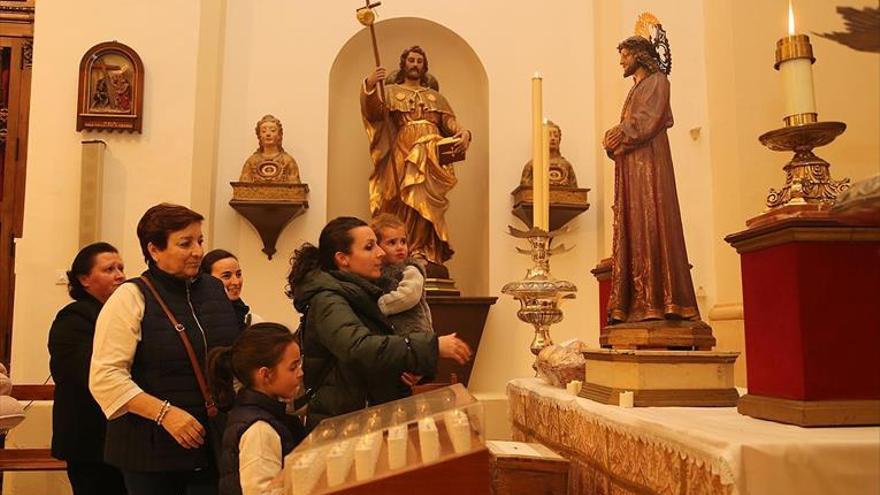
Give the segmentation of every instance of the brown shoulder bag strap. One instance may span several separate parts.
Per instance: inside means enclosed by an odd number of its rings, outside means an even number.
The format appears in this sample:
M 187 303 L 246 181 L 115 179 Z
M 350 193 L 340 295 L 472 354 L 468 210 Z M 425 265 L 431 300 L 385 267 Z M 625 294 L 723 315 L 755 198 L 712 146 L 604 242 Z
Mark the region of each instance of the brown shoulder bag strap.
M 162 298 L 149 278 L 143 275 L 140 278 L 149 289 L 170 321 L 179 336 L 188 355 L 202 395 L 206 406 L 208 417 L 215 417 L 218 413 L 218 409 L 208 389 L 206 381 L 190 341 L 183 325 L 179 323 Z

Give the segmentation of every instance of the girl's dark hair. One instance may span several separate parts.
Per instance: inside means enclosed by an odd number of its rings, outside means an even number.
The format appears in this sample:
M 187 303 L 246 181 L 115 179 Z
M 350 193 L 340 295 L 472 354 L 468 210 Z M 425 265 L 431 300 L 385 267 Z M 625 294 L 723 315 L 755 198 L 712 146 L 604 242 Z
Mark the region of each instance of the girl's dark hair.
M 81 283 L 79 277 L 88 275 L 94 266 L 96 255 L 104 253 L 118 253 L 118 249 L 106 242 L 97 242 L 83 247 L 74 258 L 70 270 L 66 272 L 68 283 L 68 290 L 70 297 L 76 300 L 82 300 L 90 296 Z
M 285 325 L 277 323 L 263 322 L 249 326 L 238 337 L 232 346 L 214 348 L 209 353 L 207 363 L 209 387 L 219 408 L 227 411 L 232 405 L 235 395 L 233 384 L 234 377 L 245 387 L 251 387 L 253 372 L 262 367 L 272 368 L 277 365 L 289 344 L 296 343 L 296 338 Z
M 137 226 L 137 234 L 145 261 L 148 265 L 153 261 L 147 248 L 150 242 L 159 249 L 163 250 L 167 248 L 168 237 L 172 233 L 183 229 L 194 223 L 204 221 L 204 216 L 184 206 L 167 203 L 161 203 L 150 208 L 144 213 Z
M 213 264 L 223 259 L 232 258 L 237 260 L 237 258 L 234 254 L 222 249 L 214 249 L 203 256 L 200 266 L 200 272 L 210 275 L 212 271 Z
M 331 270 L 336 269 L 335 260 L 335 254 L 339 251 L 350 255 L 353 238 L 350 231 L 355 228 L 369 225 L 364 221 L 355 217 L 337 217 L 325 225 L 321 232 L 317 247 L 309 243 L 305 243 L 295 250 L 290 260 L 291 268 L 288 278 L 288 286 L 284 293 L 293 300 L 293 288 L 305 278 L 308 273 L 316 269 Z

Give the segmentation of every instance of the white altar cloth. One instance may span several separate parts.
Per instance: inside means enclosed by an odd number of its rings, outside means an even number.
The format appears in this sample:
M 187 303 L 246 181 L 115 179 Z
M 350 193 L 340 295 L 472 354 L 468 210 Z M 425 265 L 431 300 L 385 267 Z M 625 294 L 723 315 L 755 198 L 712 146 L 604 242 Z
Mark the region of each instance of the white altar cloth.
M 583 451 L 577 425 L 593 424 L 638 440 L 639 445 L 660 446 L 711 470 L 719 479 L 726 492 L 747 495 L 770 494 L 880 494 L 880 427 L 804 428 L 761 420 L 738 414 L 736 408 L 653 407 L 637 408 L 621 408 L 577 397 L 563 389 L 550 386 L 539 378 L 518 378 L 507 383 L 514 430 L 528 430 L 537 440 L 573 451 Z M 546 424 L 549 415 L 564 418 L 566 424 L 554 431 L 553 425 Z

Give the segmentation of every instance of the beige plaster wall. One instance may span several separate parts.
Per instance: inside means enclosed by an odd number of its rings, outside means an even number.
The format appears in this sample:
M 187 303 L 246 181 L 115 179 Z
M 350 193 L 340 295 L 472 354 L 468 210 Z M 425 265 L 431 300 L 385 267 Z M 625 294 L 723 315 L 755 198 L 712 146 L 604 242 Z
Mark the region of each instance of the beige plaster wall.
M 161 201 L 191 203 L 193 177 L 206 171 L 194 164 L 194 139 L 202 124 L 196 122 L 200 4 L 168 1 L 145 3 L 131 0 L 122 2 L 113 10 L 96 1 L 47 3 L 39 12 L 35 26 L 35 47 L 29 143 L 29 156 L 23 239 L 17 241 L 15 310 L 12 366 L 14 380 L 31 383 L 44 381 L 48 373 L 46 337 L 55 313 L 68 300 L 65 286 L 55 284 L 57 274 L 68 268 L 77 249 L 80 149 L 82 140 L 103 139 L 108 143 L 105 159 L 102 237 L 121 249 L 129 276 L 139 273 L 144 267 L 135 232 L 135 224 L 148 207 Z M 145 68 L 144 134 L 75 132 L 75 118 L 78 66 L 81 55 L 93 45 L 106 40 L 118 40 L 132 47 L 142 58 Z M 146 27 L 163 25 L 162 31 Z
M 775 42 L 787 33 L 787 1 L 720 2 L 705 0 L 703 4 L 705 13 L 704 32 L 708 87 L 709 134 L 713 192 L 712 213 L 714 227 L 711 231 L 717 280 L 716 303 L 709 314 L 719 345 L 731 348 L 743 345 L 742 300 L 739 257 L 722 237 L 745 228 L 745 220 L 762 212 L 769 187 L 780 189 L 785 179 L 782 167 L 792 156 L 770 151 L 758 142 L 758 135 L 782 126 L 783 94 L 779 73 L 773 69 Z M 832 176 L 837 179 L 848 177 L 854 181 L 880 174 L 880 55 L 860 52 L 812 34 L 845 30 L 842 18 L 835 13 L 835 3 L 820 0 L 801 0 L 794 3 L 797 32 L 810 34 L 816 60 L 813 69 L 816 100 L 820 120 L 844 121 L 848 130 L 833 143 L 815 151 L 830 163 Z M 745 384 L 744 363 L 742 358 L 737 364 L 737 385 Z M 875 1 L 853 1 L 845 4 L 854 7 L 877 6 Z
M 673 51 L 672 104 L 676 125 L 669 131 L 688 252 L 701 311 L 713 326 L 719 350 L 744 350 L 739 256 L 722 238 L 745 227 L 746 220 L 762 212 L 769 187 L 779 188 L 785 182 L 782 167 L 791 157 L 765 149 L 758 141 L 758 135 L 782 125 L 782 92 L 780 76 L 772 67 L 776 40 L 786 33 L 787 2 L 698 0 L 692 1 L 649 1 L 621 0 L 596 2 L 596 37 L 597 53 L 597 130 L 600 134 L 618 120 L 620 107 L 631 83 L 620 80 L 615 44 L 632 33 L 637 14 L 647 10 L 658 16 L 668 33 Z M 819 119 L 845 121 L 848 132 L 817 153 L 831 163 L 834 178 L 850 177 L 854 181 L 880 173 L 880 56 L 856 51 L 811 34 L 815 57 L 814 77 Z M 825 32 L 845 29 L 832 3 L 820 0 L 795 1 L 797 32 Z M 602 258 L 611 254 L 611 206 L 613 199 L 613 167 L 598 147 L 596 153 L 598 182 L 602 184 L 599 247 Z M 736 364 L 736 384 L 745 385 L 745 355 Z M 871 1 L 846 4 L 856 7 L 871 6 Z M 698 127 L 700 134 L 694 139 L 689 133 Z
M 329 192 L 350 190 L 335 181 L 346 181 L 328 174 L 332 98 L 342 89 L 349 100 L 354 88 L 335 89 L 331 81 L 332 67 L 347 43 L 362 29 L 355 19 L 352 5 L 341 2 L 310 3 L 277 1 L 232 2 L 228 4 L 214 222 L 214 244 L 238 252 L 247 278 L 243 296 L 261 316 L 294 325 L 298 319 L 282 292 L 291 251 L 306 240 L 314 242 L 328 217 L 344 213 L 345 201 L 326 197 Z M 538 69 L 545 74 L 545 108 L 548 115 L 564 127 L 563 151 L 575 167 L 582 186 L 594 187 L 595 128 L 594 119 L 592 5 L 577 1 L 557 2 L 552 9 L 512 8 L 506 3 L 457 1 L 392 3 L 380 6 L 380 20 L 389 21 L 413 18 L 438 25 L 461 39 L 484 67 L 488 84 L 488 132 L 477 134 L 474 151 L 486 146 L 488 159 L 482 204 L 466 201 L 451 205 L 450 215 L 475 220 L 486 226 L 477 238 L 453 237 L 453 244 L 485 250 L 486 267 L 453 266 L 453 271 L 483 270 L 486 278 L 467 287 L 485 287 L 483 295 L 499 295 L 501 286 L 524 275 L 527 259 L 515 253 L 516 242 L 505 233 L 507 225 L 517 222 L 510 212 L 510 191 L 517 185 L 522 167 L 530 153 L 529 105 L 530 77 Z M 289 225 L 279 239 L 277 257 L 270 261 L 258 251 L 261 246 L 254 230 L 227 205 L 231 192 L 228 182 L 239 176 L 241 165 L 256 145 L 252 125 L 264 113 L 273 113 L 284 122 L 284 146 L 298 161 L 303 179 L 311 187 L 309 211 Z M 503 392 L 507 379 L 532 373 L 528 347 L 533 333 L 514 316 L 518 305 L 508 298 L 501 298 L 490 314 L 470 386 L 474 391 Z M 577 250 L 553 260 L 554 272 L 575 282 L 581 290 L 575 303 L 568 305 L 565 321 L 553 332 L 558 341 L 577 336 L 596 343 L 596 288 L 586 268 L 595 260 L 596 224 L 592 209 L 575 222 L 576 231 L 563 240 Z M 451 102 L 459 113 L 467 113 L 460 102 L 483 95 L 462 84 L 468 78 L 450 72 L 442 63 L 448 47 L 437 47 L 438 60 L 431 59 L 431 70 L 439 75 L 443 89 L 449 88 Z M 384 31 L 378 25 L 378 36 L 386 60 L 395 60 L 403 44 L 431 43 L 435 35 L 427 33 L 424 41 L 416 31 L 405 37 L 400 32 Z M 364 157 L 367 142 L 360 133 L 335 152 Z M 472 186 L 467 162 L 458 166 L 461 182 L 452 199 Z M 356 107 L 348 110 L 354 121 L 339 125 L 360 127 Z M 373 54 L 364 49 L 360 65 L 368 68 Z M 363 206 L 350 213 L 363 214 Z
M 129 276 L 139 273 L 144 266 L 135 233 L 136 222 L 148 207 L 161 201 L 208 206 L 200 180 L 206 174 L 211 177 L 216 136 L 202 133 L 214 120 L 210 98 L 218 78 L 206 78 L 217 64 L 215 48 L 223 2 L 118 1 L 110 9 L 105 3 L 87 0 L 75 2 L 44 2 L 37 7 L 24 226 L 24 237 L 17 242 L 15 307 L 12 350 L 12 379 L 18 383 L 42 383 L 48 376 L 47 334 L 56 311 L 68 301 L 66 287 L 55 283 L 77 252 L 81 140 L 102 139 L 108 143 L 105 159 L 102 237 L 121 250 Z M 143 134 L 75 132 L 78 66 L 82 54 L 95 44 L 110 40 L 123 42 L 138 52 L 145 66 Z M 64 493 L 64 473 L 36 474 L 6 473 L 3 493 Z M 48 447 L 50 406 L 36 403 L 28 415 L 33 427 L 14 431 L 9 440 L 18 447 Z
M 12 375 L 17 382 L 42 382 L 48 373 L 46 335 L 55 312 L 67 301 L 65 288 L 54 283 L 76 251 L 80 140 L 101 138 L 108 142 L 105 164 L 103 237 L 121 249 L 131 275 L 143 268 L 133 226 L 147 207 L 162 200 L 191 204 L 209 216 L 206 228 L 211 244 L 238 252 L 246 272 L 245 298 L 263 317 L 295 325 L 297 318 L 282 293 L 290 252 L 303 241 L 315 241 L 328 216 L 328 154 L 332 65 L 347 42 L 361 30 L 347 2 L 232 1 L 224 2 L 120 1 L 111 9 L 93 0 L 42 3 L 37 18 L 24 238 L 18 244 Z M 713 321 L 721 349 L 742 347 L 738 256 L 721 238 L 761 211 L 767 188 L 781 186 L 784 156 L 761 148 L 756 136 L 781 124 L 780 78 L 772 68 L 774 43 L 785 29 L 784 1 L 648 0 L 560 1 L 549 6 L 451 0 L 444 2 L 397 2 L 381 6 L 381 19 L 420 18 L 447 28 L 471 48 L 485 70 L 488 89 L 488 132 L 475 137 L 487 148 L 486 205 L 472 208 L 485 224 L 485 294 L 499 296 L 501 285 L 524 275 L 528 259 L 514 253 L 517 243 L 504 232 L 513 223 L 509 196 L 529 155 L 529 78 L 536 69 L 545 75 L 545 113 L 564 128 L 563 154 L 574 164 L 581 186 L 592 188 L 590 210 L 572 223 L 576 230 L 560 241 L 577 248 L 552 260 L 553 273 L 578 284 L 578 299 L 565 307 L 566 319 L 552 330 L 557 341 L 575 337 L 597 344 L 597 289 L 588 270 L 610 252 L 611 165 L 598 148 L 603 131 L 615 123 L 630 82 L 622 79 L 614 46 L 631 33 L 634 19 L 643 9 L 656 13 L 668 30 L 675 59 L 672 103 L 677 125 L 670 131 L 687 242 L 703 313 Z M 848 122 L 848 132 L 818 154 L 831 161 L 834 177 L 863 178 L 878 172 L 880 161 L 880 56 L 858 52 L 814 36 L 816 93 L 820 118 Z M 256 145 L 253 123 L 267 112 L 284 121 L 285 147 L 299 162 L 302 176 L 312 189 L 310 210 L 284 230 L 275 260 L 265 259 L 256 232 L 227 205 L 241 165 Z M 112 39 L 123 41 L 140 53 L 146 68 L 144 134 L 75 133 L 76 76 L 81 55 L 95 43 Z M 500 394 L 509 378 L 531 374 L 530 330 L 515 318 L 516 303 L 501 296 L 489 317 L 471 383 L 474 392 Z M 841 29 L 843 24 L 828 1 L 797 1 L 800 29 L 811 32 Z M 359 153 L 366 143 L 360 138 L 349 145 Z M 695 140 L 688 131 L 701 128 Z

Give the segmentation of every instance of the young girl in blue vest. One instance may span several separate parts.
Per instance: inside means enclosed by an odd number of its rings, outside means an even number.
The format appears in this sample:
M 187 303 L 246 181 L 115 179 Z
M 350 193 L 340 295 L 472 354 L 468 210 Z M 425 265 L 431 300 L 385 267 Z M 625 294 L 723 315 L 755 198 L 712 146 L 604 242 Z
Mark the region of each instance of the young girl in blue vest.
M 223 435 L 219 490 L 219 495 L 240 495 L 263 494 L 282 469 L 283 460 L 304 437 L 303 425 L 296 417 L 285 414 L 285 401 L 292 401 L 302 383 L 302 357 L 294 336 L 285 326 L 275 323 L 258 323 L 247 328 L 230 347 L 217 348 L 209 355 L 208 368 L 212 391 L 219 407 L 224 410 L 230 408 L 227 425 Z M 238 392 L 234 392 L 233 377 L 243 385 Z

